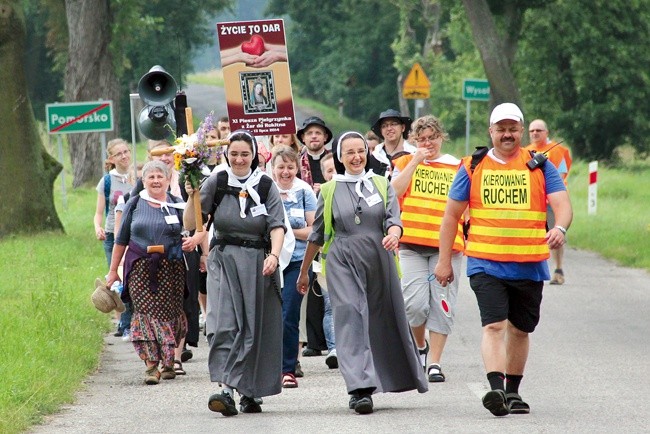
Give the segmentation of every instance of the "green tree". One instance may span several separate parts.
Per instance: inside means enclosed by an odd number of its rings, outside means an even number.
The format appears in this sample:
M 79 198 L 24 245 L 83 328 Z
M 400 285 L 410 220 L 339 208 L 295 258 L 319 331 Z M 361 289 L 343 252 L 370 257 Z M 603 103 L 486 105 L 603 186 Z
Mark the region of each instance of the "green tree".
M 275 16 L 288 15 L 291 19 L 287 34 L 292 83 L 297 93 L 336 106 L 341 98 L 345 102 L 344 111 L 347 115 L 370 125 L 375 121 L 379 113 L 389 107 L 398 108 L 398 96 L 396 84 L 398 72 L 394 67 L 394 57 L 390 46 L 399 27 L 399 10 L 391 3 L 380 0 L 338 0 L 318 3 L 317 8 L 314 3 L 297 0 L 272 0 L 269 5 L 269 13 Z
M 34 117 L 28 92 L 23 55 L 25 51 L 26 32 L 22 3 L 18 0 L 0 0 L 0 81 L 0 99 L 5 103 L 0 106 L 0 171 L 3 175 L 0 179 L 0 199 L 3 204 L 0 208 L 0 237 L 20 232 L 35 232 L 47 230 L 62 230 L 62 226 L 55 209 L 53 199 L 53 183 L 61 169 L 60 165 L 47 153 L 42 144 Z
M 589 159 L 609 159 L 617 145 L 630 144 L 643 153 L 650 151 L 648 140 L 650 125 L 647 120 L 650 113 L 650 103 L 646 90 L 649 86 L 650 59 L 647 48 L 650 43 L 650 2 L 635 0 L 595 0 L 558 0 L 553 5 L 526 15 L 524 38 L 521 45 L 520 62 L 521 83 L 525 83 L 524 99 L 529 112 L 546 119 L 550 127 L 564 138 L 578 157 Z

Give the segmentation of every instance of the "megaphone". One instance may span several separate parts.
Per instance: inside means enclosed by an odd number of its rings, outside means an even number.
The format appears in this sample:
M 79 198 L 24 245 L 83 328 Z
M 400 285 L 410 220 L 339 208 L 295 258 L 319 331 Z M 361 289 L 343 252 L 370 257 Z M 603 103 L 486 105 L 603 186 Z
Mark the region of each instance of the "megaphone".
M 170 103 L 175 97 L 177 90 L 177 84 L 173 77 L 168 73 L 159 65 L 155 65 L 145 74 L 141 78 L 138 85 L 138 92 L 141 98 L 146 104 L 153 105 L 165 105 Z
M 169 74 L 159 65 L 155 65 L 145 74 L 141 78 L 138 85 L 138 92 L 142 100 L 147 104 L 141 111 L 138 118 L 138 125 L 141 132 L 145 137 L 155 140 L 161 140 L 166 138 L 176 131 L 176 123 L 172 103 L 176 95 L 177 89 L 177 84 L 173 77 Z
M 176 132 L 176 121 L 174 116 L 174 112 L 170 104 L 162 106 L 146 106 L 139 112 L 138 122 L 139 128 L 142 134 L 149 139 L 156 140 L 161 140 L 165 139 Z

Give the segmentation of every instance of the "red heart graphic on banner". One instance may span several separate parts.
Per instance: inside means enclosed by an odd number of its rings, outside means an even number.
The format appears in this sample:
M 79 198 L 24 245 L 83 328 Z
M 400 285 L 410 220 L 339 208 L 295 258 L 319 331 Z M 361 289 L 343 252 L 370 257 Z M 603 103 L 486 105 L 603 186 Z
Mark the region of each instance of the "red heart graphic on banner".
M 241 49 L 242 51 L 252 55 L 261 55 L 265 50 L 264 41 L 262 37 L 258 35 L 253 35 L 249 41 L 241 44 Z

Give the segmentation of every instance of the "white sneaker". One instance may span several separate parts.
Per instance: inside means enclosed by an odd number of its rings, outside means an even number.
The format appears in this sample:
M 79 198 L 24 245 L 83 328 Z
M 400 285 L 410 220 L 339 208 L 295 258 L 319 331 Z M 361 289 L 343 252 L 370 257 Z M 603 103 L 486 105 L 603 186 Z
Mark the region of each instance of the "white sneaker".
M 334 369 L 338 368 L 338 360 L 337 356 L 336 349 L 332 349 L 328 354 L 325 360 L 325 362 L 330 369 Z
M 130 329 L 125 329 L 123 333 L 122 340 L 125 341 L 130 341 Z
M 205 327 L 205 322 L 206 322 L 204 317 L 202 313 L 201 313 L 199 317 L 199 327 L 200 331 L 204 331 Z

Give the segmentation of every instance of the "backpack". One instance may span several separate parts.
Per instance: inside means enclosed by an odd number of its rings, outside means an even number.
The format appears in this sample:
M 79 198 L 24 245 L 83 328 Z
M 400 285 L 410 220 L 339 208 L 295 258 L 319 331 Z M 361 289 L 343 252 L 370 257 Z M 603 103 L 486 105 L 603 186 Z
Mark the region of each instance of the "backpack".
M 107 216 L 108 215 L 110 203 L 109 204 L 111 185 L 111 177 L 110 173 L 106 173 L 103 178 L 104 180 L 104 187 L 105 209 L 105 216 Z
M 238 197 L 240 192 L 239 188 L 228 186 L 228 173 L 225 171 L 221 171 L 216 174 L 217 178 L 217 186 L 214 197 L 212 209 L 209 214 L 211 217 L 206 228 L 209 230 L 211 224 L 214 219 L 214 213 L 225 195 L 228 194 Z M 260 203 L 264 204 L 268 198 L 268 194 L 273 183 L 272 179 L 267 176 L 262 176 L 260 179 L 257 190 L 260 197 Z M 249 202 L 246 207 L 246 211 L 250 210 L 251 205 Z

